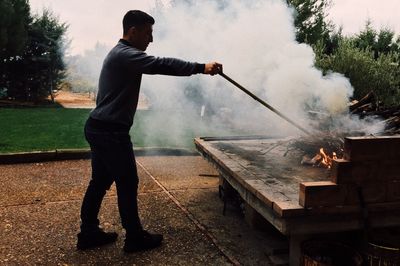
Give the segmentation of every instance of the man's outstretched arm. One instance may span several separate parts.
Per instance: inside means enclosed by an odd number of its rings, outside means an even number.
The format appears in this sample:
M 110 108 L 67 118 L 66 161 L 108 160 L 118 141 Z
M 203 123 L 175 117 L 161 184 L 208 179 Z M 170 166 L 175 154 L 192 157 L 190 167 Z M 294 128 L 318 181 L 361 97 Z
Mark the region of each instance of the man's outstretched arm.
M 214 75 L 218 73 L 222 70 L 222 65 L 216 62 L 212 62 L 205 64 L 201 64 L 193 62 L 185 61 L 177 58 L 159 57 L 150 56 L 143 52 L 135 51 L 126 49 L 121 55 L 122 61 L 124 61 L 128 69 L 132 69 L 132 71 L 141 73 L 146 74 L 158 74 L 180 76 L 189 76 L 195 74 L 207 74 Z

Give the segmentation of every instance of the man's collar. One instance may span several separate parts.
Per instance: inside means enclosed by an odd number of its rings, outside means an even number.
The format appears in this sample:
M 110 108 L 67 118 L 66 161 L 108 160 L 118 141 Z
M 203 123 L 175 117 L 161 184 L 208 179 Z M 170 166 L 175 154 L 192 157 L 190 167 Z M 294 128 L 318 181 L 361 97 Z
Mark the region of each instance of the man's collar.
M 119 42 L 120 42 L 128 46 L 129 46 L 133 47 L 131 43 L 124 39 L 120 39 Z

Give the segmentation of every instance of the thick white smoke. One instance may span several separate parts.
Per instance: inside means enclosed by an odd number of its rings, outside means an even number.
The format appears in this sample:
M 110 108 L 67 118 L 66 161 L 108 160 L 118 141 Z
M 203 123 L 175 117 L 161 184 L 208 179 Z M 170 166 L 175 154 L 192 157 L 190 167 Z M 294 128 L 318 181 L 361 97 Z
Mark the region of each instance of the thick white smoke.
M 265 0 L 263 1 L 228 1 L 222 6 L 210 1 L 197 2 L 190 5 L 183 4 L 159 10 L 155 13 L 156 23 L 154 27 L 154 41 L 147 52 L 159 56 L 171 56 L 198 62 L 218 61 L 224 64 L 224 72 L 299 124 L 311 131 L 316 123 L 310 115 L 310 111 L 323 113 L 338 123 L 341 130 L 356 130 L 368 128 L 368 125 L 352 119 L 347 114 L 347 105 L 354 90 L 347 79 L 336 72 L 325 76 L 314 67 L 314 53 L 310 46 L 296 42 L 293 21 L 293 10 L 287 7 L 285 1 L 277 0 Z M 286 135 L 300 134 L 300 131 L 254 101 L 221 77 L 198 76 L 184 79 L 161 76 L 148 76 L 144 78 L 142 87 L 152 95 L 155 105 L 173 109 L 179 106 L 191 106 L 191 101 L 182 94 L 188 86 L 197 90 L 205 97 L 206 109 L 212 109 L 210 127 L 224 126 L 247 131 L 255 134 Z M 179 136 L 179 131 L 192 125 L 177 125 L 172 132 Z M 346 129 L 343 126 L 352 126 Z
M 158 6 L 152 14 L 156 20 L 154 27 L 154 42 L 149 47 L 146 53 L 157 56 L 175 57 L 203 63 L 211 61 L 223 62 L 225 73 L 290 118 L 310 131 L 314 131 L 321 118 L 330 118 L 330 130 L 335 130 L 335 125 L 340 131 L 363 130 L 371 133 L 379 129 L 349 117 L 347 105 L 354 90 L 348 80 L 340 74 L 334 73 L 324 76 L 314 66 L 314 53 L 310 46 L 295 42 L 295 29 L 293 23 L 293 10 L 287 7 L 286 1 L 278 0 L 242 1 L 224 1 L 222 5 L 214 1 L 194 1 L 189 5 L 183 3 L 162 8 Z M 147 119 L 142 130 L 148 135 L 166 134 L 178 144 L 188 131 L 201 129 L 198 134 L 205 135 L 215 134 L 217 127 L 219 135 L 228 134 L 258 134 L 287 136 L 301 134 L 299 130 L 253 100 L 220 76 L 213 77 L 202 75 L 182 78 L 157 75 L 148 76 L 144 75 L 141 89 L 150 99 L 152 109 L 161 110 L 165 115 Z M 181 119 L 186 115 L 191 119 Z M 323 115 L 316 118 L 315 113 Z

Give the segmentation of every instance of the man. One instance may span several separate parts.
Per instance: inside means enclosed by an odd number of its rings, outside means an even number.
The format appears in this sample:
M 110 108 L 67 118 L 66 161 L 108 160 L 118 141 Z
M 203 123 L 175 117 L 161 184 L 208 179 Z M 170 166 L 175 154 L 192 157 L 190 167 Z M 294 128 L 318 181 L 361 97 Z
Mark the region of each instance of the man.
M 153 41 L 152 32 L 152 27 L 155 21 L 150 15 L 138 10 L 131 10 L 123 17 L 123 37 L 109 53 L 104 61 L 99 80 L 99 89 L 96 102 L 96 107 L 90 114 L 85 126 L 85 136 L 91 147 L 92 159 L 92 176 L 82 203 L 81 212 L 81 230 L 78 236 L 77 249 L 82 250 L 99 246 L 116 241 L 118 235 L 114 232 L 105 232 L 99 228 L 98 215 L 102 201 L 106 192 L 115 180 L 116 185 L 119 211 L 122 224 L 126 232 L 124 252 L 132 252 L 150 249 L 160 246 L 163 238 L 161 234 L 152 234 L 146 231 L 142 227 L 138 213 L 137 199 L 138 177 L 133 149 L 129 133 L 137 106 L 142 74 L 159 74 L 179 76 L 187 76 L 199 73 L 214 75 L 222 70 L 222 65 L 215 62 L 204 64 L 188 62 L 173 58 L 160 58 L 147 55 L 145 51 L 149 43 Z

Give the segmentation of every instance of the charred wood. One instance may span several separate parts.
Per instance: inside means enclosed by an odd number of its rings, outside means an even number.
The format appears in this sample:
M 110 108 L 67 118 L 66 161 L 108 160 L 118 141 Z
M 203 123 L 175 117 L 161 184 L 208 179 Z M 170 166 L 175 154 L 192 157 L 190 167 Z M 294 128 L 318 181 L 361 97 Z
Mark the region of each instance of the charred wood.
M 353 102 L 354 103 L 350 104 L 349 109 L 352 113 L 356 110 L 360 108 L 361 106 L 365 106 L 367 104 L 371 104 L 372 107 L 376 108 L 377 105 L 378 107 L 378 103 L 376 95 L 373 91 L 371 91 L 365 96 L 361 99 L 357 101 L 353 101 Z
M 351 110 L 351 114 L 360 114 L 370 111 L 375 111 L 376 106 L 372 103 L 367 103 L 365 104 L 360 106 L 352 111 Z
M 342 158 L 344 151 L 344 138 L 347 136 L 364 136 L 366 132 L 334 132 L 330 131 L 330 126 L 334 122 L 332 117 L 327 114 L 313 111 L 308 111 L 309 115 L 313 117 L 316 122 L 315 129 L 319 129 L 319 133 L 312 136 L 304 136 L 291 141 L 289 146 L 291 149 L 300 151 L 304 154 L 301 164 L 315 165 L 315 162 L 319 160 L 318 155 L 321 148 L 323 148 L 324 152 L 331 157 L 335 151 L 337 158 Z M 356 115 L 363 119 L 371 118 L 376 119 L 377 123 L 382 124 L 384 128 L 382 132 L 376 134 L 377 136 L 382 135 L 395 135 L 400 134 L 400 105 L 386 108 L 380 106 L 379 102 L 375 93 L 372 91 L 361 99 L 352 101 L 349 105 L 349 110 L 352 115 Z
M 326 133 L 320 133 L 312 137 L 306 136 L 299 138 L 293 141 L 290 145 L 293 148 L 301 151 L 311 159 L 318 153 L 322 147 L 327 154 L 332 154 L 334 151 L 340 159 L 343 153 L 344 141 L 344 135 L 336 134 L 328 132 Z
M 400 131 L 400 105 L 386 108 L 380 105 L 376 95 L 373 91 L 371 91 L 359 101 L 356 100 L 349 104 L 349 110 L 351 114 L 357 115 L 362 119 L 368 118 L 372 117 L 382 121 L 385 126 L 385 130 L 378 135 L 389 135 L 398 134 Z

